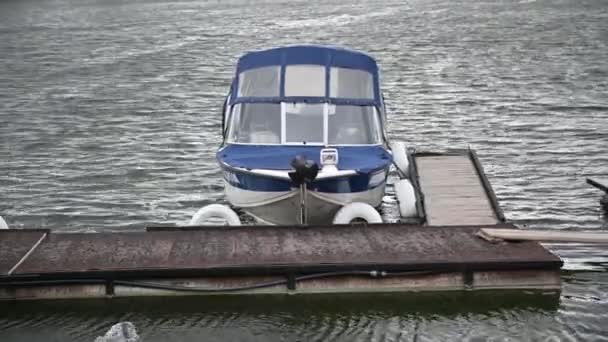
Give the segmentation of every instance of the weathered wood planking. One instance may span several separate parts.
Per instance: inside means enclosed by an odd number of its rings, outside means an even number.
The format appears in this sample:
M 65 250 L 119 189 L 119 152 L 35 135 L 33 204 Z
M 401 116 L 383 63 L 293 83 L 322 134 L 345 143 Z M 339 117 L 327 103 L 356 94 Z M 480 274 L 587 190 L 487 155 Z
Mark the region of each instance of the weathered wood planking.
M 47 232 L 46 230 L 21 230 L 12 229 L 8 230 L 0 230 L 0 275 L 7 275 L 20 261 L 24 261 L 28 252 L 32 250 L 36 244 Z
M 534 230 L 487 228 L 481 228 L 477 235 L 489 241 L 500 241 L 504 240 L 511 241 L 527 241 L 550 242 L 592 243 L 603 244 L 608 244 L 608 233 L 604 232 L 590 232 L 568 231 Z
M 156 275 L 187 276 L 211 273 L 229 275 L 252 273 L 260 274 L 292 272 L 305 273 L 352 270 L 352 269 L 398 271 L 431 270 L 454 271 L 479 269 L 490 270 L 537 268 L 559 269 L 561 261 L 536 243 L 493 244 L 476 237 L 476 227 L 437 227 L 382 224 L 365 227 L 346 226 L 308 227 L 304 229 L 297 227 L 206 227 L 200 230 L 89 234 L 85 233 L 50 234 L 26 261 L 18 267 L 13 276 L 62 277 L 68 274 L 95 276 L 109 275 L 116 278 L 122 272 L 126 278 Z M 514 226 L 498 225 L 503 228 Z
M 21 231 L 0 231 L 0 256 L 5 274 L 0 274 L 0 299 L 83 298 L 117 296 L 173 295 L 177 294 L 276 293 L 392 292 L 402 291 L 484 289 L 488 288 L 513 289 L 560 289 L 559 269 L 562 265 L 560 259 L 535 242 L 507 243 L 490 243 L 477 237 L 478 227 L 439 227 L 397 224 L 380 224 L 367 226 L 310 226 L 305 228 L 294 226 L 186 227 L 158 227 L 147 232 L 101 233 L 53 233 Z M 188 287 L 203 287 L 203 291 L 172 291 L 142 287 L 142 283 Z M 264 283 L 270 280 L 281 281 L 268 287 L 257 287 L 234 292 L 229 289 Z M 393 273 L 385 277 L 372 276 L 371 271 Z M 325 276 L 307 280 L 305 276 L 312 274 Z M 515 228 L 511 225 L 500 224 L 494 228 Z M 9 269 L 16 269 L 10 275 L 5 272 Z
M 424 205 L 428 225 L 474 225 L 497 224 L 499 221 L 489 199 L 480 177 L 473 163 L 468 154 L 462 155 L 445 155 L 415 156 L 421 190 L 424 195 Z

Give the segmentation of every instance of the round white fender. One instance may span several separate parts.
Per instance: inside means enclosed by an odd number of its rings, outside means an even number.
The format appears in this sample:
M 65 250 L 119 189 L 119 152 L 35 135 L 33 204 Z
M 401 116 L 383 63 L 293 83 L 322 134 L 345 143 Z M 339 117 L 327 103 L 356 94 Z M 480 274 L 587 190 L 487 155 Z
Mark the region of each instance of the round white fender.
M 391 141 L 390 146 L 392 153 L 394 162 L 396 166 L 400 172 L 404 177 L 409 177 L 409 160 L 407 154 L 407 148 L 405 143 L 400 141 Z
M 241 222 L 236 212 L 235 212 L 229 207 L 225 205 L 217 204 L 212 204 L 203 207 L 196 212 L 193 216 L 191 220 L 189 225 L 204 225 L 209 218 L 218 218 L 226 220 L 227 225 L 233 226 L 237 226 L 241 225 Z
M 380 215 L 377 210 L 370 205 L 366 203 L 358 202 L 354 202 L 345 205 L 338 211 L 333 220 L 333 224 L 347 224 L 351 223 L 354 219 L 360 219 L 364 220 L 368 223 L 382 223 L 382 219 Z
M 402 217 L 406 218 L 417 217 L 416 198 L 414 189 L 411 183 L 407 179 L 403 179 L 396 182 L 394 186 L 397 199 L 399 203 L 399 210 Z
M 7 224 L 2 217 L 1 215 L 0 218 L 0 229 L 8 229 L 8 225 Z

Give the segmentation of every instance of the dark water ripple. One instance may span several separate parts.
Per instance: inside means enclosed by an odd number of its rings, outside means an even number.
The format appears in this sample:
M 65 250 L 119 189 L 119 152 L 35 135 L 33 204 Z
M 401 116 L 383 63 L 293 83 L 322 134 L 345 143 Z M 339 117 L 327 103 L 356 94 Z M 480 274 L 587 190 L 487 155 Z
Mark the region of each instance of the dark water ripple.
M 604 0 L 470 1 L 350 1 L 336 2 L 271 0 L 259 1 L 233 0 L 223 1 L 7 0 L 0 3 L 0 213 L 15 228 L 46 227 L 67 231 L 115 231 L 141 228 L 150 224 L 184 224 L 200 206 L 223 200 L 221 179 L 213 155 L 220 141 L 220 106 L 230 81 L 235 58 L 246 50 L 292 43 L 332 43 L 365 50 L 379 58 L 389 113 L 389 135 L 423 150 L 475 147 L 508 218 L 529 227 L 594 231 L 608 229 L 608 219 L 600 207 L 598 191 L 584 184 L 585 177 L 608 178 L 608 8 Z M 549 248 L 566 260 L 562 297 L 544 300 L 538 295 L 512 300 L 495 294 L 481 299 L 467 295 L 405 296 L 308 299 L 192 301 L 114 302 L 33 304 L 0 304 L 0 341 L 92 341 L 116 321 L 134 321 L 145 341 L 185 340 L 384 341 L 518 340 L 551 341 L 607 341 L 608 259 L 605 249 L 591 246 L 550 244 Z M 389 221 L 398 217 L 392 185 L 388 187 L 382 212 Z

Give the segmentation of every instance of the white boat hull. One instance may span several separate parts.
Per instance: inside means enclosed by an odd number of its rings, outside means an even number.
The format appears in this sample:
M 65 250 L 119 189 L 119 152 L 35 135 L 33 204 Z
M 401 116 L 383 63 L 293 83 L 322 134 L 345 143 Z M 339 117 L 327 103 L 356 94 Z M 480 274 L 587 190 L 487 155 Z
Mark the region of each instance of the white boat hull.
M 233 205 L 251 215 L 260 223 L 283 225 L 292 225 L 300 223 L 300 192 L 297 188 L 289 191 L 275 191 L 269 192 L 246 190 L 236 187 L 225 181 L 225 191 L 228 201 Z M 306 205 L 308 213 L 307 224 L 331 224 L 338 209 L 347 204 L 354 202 L 361 202 L 369 204 L 374 207 L 380 206 L 385 191 L 385 182 L 372 189 L 360 192 L 342 193 L 327 193 L 312 191 L 307 191 Z

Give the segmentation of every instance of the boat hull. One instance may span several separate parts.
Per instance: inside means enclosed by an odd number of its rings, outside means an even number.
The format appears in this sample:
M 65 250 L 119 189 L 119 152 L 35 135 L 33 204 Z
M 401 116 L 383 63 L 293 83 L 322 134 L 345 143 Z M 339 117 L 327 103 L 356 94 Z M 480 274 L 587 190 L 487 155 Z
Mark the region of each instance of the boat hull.
M 331 223 L 335 215 L 340 208 L 348 203 L 357 202 L 367 203 L 374 207 L 380 206 L 384 193 L 386 177 L 386 172 L 382 169 L 375 177 L 378 181 L 362 191 L 348 191 L 349 184 L 361 182 L 361 180 L 347 179 L 353 177 L 345 177 L 341 179 L 325 180 L 316 184 L 309 184 L 305 204 L 308 212 L 307 219 L 307 224 L 324 224 Z M 291 186 L 287 189 L 273 191 L 266 190 L 246 189 L 234 184 L 235 175 L 231 175 L 232 181 L 225 178 L 225 191 L 227 199 L 232 205 L 253 216 L 260 223 L 285 225 L 300 224 L 300 192 L 299 188 Z M 320 191 L 319 189 L 340 190 L 342 191 L 328 192 Z
M 297 156 L 322 167 L 312 181 L 306 183 L 307 224 L 330 224 L 338 210 L 345 205 L 354 202 L 362 202 L 377 208 L 381 204 L 388 173 L 392 160 L 392 155 L 383 145 L 361 146 L 337 146 L 336 165 L 330 163 L 326 165 L 320 158 L 325 146 L 285 146 L 228 144 L 220 149 L 217 154 L 218 162 L 223 172 L 226 196 L 231 205 L 253 216 L 262 223 L 289 225 L 299 224 L 301 220 L 301 195 L 300 186 L 291 179 L 290 173 L 295 171 L 291 163 Z

